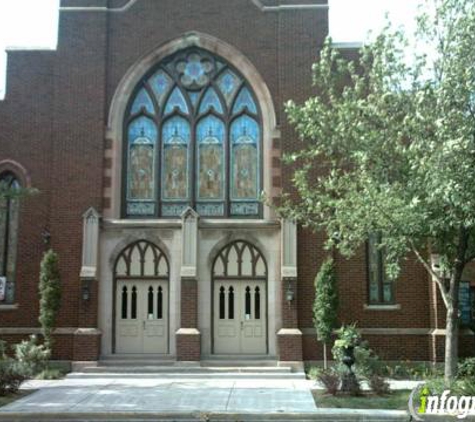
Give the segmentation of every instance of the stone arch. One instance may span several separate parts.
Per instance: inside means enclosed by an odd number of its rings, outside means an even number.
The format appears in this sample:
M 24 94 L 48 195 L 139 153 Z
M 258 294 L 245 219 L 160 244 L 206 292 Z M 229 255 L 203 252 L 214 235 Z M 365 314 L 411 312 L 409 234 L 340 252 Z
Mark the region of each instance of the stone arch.
M 31 188 L 31 179 L 29 174 L 24 166 L 17 162 L 9 159 L 4 160 L 0 161 L 0 174 L 8 172 L 12 173 L 19 181 L 22 187 L 27 188 Z
M 108 119 L 107 137 L 112 143 L 112 184 L 109 192 L 110 198 L 110 209 L 104 210 L 105 216 L 111 218 L 119 218 L 121 213 L 121 201 L 123 150 L 122 146 L 123 140 L 123 122 L 128 102 L 134 90 L 141 79 L 153 66 L 163 59 L 183 49 L 195 46 L 209 51 L 226 60 L 240 71 L 253 90 L 262 112 L 263 144 L 264 159 L 263 164 L 264 172 L 263 189 L 267 192 L 272 192 L 272 159 L 271 155 L 273 138 L 279 137 L 279 132 L 277 128 L 275 109 L 271 95 L 266 83 L 255 67 L 246 56 L 234 47 L 212 36 L 197 32 L 189 32 L 178 38 L 168 42 L 141 57 L 126 73 L 119 84 L 112 99 Z M 270 213 L 265 206 L 265 217 Z
M 224 237 L 218 242 L 214 245 L 209 254 L 208 257 L 207 267 L 209 268 L 210 274 L 213 274 L 213 270 L 215 262 L 221 252 L 225 249 L 231 244 L 239 241 L 244 242 L 256 249 L 260 254 L 264 260 L 267 276 L 268 274 L 268 267 L 269 257 L 267 256 L 266 249 L 262 243 L 255 237 L 248 233 L 230 233 Z
M 109 267 L 112 274 L 114 274 L 115 270 L 115 266 L 122 252 L 128 247 L 132 244 L 139 241 L 146 241 L 154 245 L 161 250 L 163 254 L 166 258 L 169 266 L 169 272 L 170 270 L 170 263 L 169 259 L 170 255 L 170 252 L 164 242 L 158 237 L 153 235 L 146 231 L 145 231 L 124 237 L 121 241 L 116 244 L 112 252 L 109 257 Z

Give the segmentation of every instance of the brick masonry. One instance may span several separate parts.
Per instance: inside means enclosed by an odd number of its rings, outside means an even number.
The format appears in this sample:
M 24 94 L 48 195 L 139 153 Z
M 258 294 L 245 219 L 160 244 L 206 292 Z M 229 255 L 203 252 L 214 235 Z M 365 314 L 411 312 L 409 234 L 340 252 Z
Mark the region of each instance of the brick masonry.
M 281 188 L 291 192 L 291 168 L 281 164 L 281 154 L 300 148 L 302 144 L 286 120 L 282 104 L 290 98 L 300 103 L 311 94 L 311 67 L 328 32 L 328 10 L 324 8 L 285 10 L 264 13 L 250 0 L 140 0 L 124 13 L 83 12 L 60 12 L 58 47 L 56 51 L 11 51 L 8 58 L 7 91 L 5 100 L 0 102 L 0 162 L 11 159 L 26 170 L 25 176 L 41 193 L 22 202 L 16 287 L 17 310 L 0 310 L 0 327 L 38 327 L 38 278 L 39 264 L 45 247 L 41 234 L 45 228 L 51 232 L 51 246 L 59 253 L 63 295 L 58 323 L 60 327 L 98 328 L 97 283 L 92 286 L 91 301 L 82 301 L 79 274 L 81 263 L 82 231 L 82 214 L 91 206 L 102 212 L 111 206 L 110 190 L 111 140 L 106 138 L 107 121 L 112 97 L 125 73 L 143 56 L 192 30 L 211 35 L 235 47 L 249 59 L 267 84 L 272 96 L 281 137 L 274 139 L 270 172 L 275 193 Z M 396 285 L 396 300 L 401 309 L 390 311 L 366 310 L 367 278 L 365 253 L 362 249 L 351 260 L 336 257 L 340 296 L 340 322 L 357 322 L 360 328 L 419 328 L 427 329 L 444 328 L 443 305 L 422 267 L 410 256 Z M 324 237 L 300 228 L 298 236 L 298 279 L 291 283 L 297 298 L 290 306 L 282 299 L 282 328 L 312 328 L 312 305 L 314 297 L 314 277 L 326 254 L 323 248 Z M 397 336 L 368 336 L 369 343 L 384 359 L 441 360 L 443 337 L 439 336 L 435 344 L 429 336 L 401 335 Z M 61 335 L 56 343 L 54 356 L 59 359 L 93 359 L 99 355 L 98 336 Z M 320 358 L 321 350 L 313 335 L 304 334 L 299 343 L 284 337 L 279 337 L 280 359 L 301 356 L 307 360 Z M 197 301 L 196 284 L 183 280 L 181 328 L 197 328 Z M 177 340 L 177 358 L 183 360 L 199 360 L 199 335 L 178 335 Z M 126 0 L 62 0 L 61 6 L 121 7 Z M 326 4 L 326 0 L 264 0 L 266 6 L 285 4 Z M 17 341 L 22 336 L 0 335 L 10 341 Z M 464 344 L 460 351 L 469 353 L 471 345 Z M 281 293 L 285 296 L 286 282 L 282 283 Z

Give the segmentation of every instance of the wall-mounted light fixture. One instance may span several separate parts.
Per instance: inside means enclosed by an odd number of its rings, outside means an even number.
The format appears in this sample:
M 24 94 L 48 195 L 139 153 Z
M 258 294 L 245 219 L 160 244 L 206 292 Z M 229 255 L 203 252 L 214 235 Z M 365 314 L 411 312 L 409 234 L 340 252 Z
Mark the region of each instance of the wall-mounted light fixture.
M 45 227 L 42 232 L 41 234 L 43 241 L 44 244 L 48 246 L 50 244 L 51 238 L 51 234 L 49 230 Z
M 286 301 L 290 303 L 291 302 L 294 300 L 294 296 L 295 296 L 294 292 L 292 288 L 292 285 L 290 280 L 288 280 L 288 283 L 286 293 Z

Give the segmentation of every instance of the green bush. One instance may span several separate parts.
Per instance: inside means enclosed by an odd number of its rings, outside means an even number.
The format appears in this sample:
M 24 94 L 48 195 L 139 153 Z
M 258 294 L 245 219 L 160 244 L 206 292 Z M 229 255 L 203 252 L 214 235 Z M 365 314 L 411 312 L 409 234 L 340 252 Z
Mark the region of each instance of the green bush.
M 40 300 L 40 308 L 39 321 L 41 325 L 45 344 L 48 349 L 51 349 L 53 341 L 52 334 L 56 321 L 57 315 L 61 305 L 61 290 L 59 268 L 58 255 L 51 249 L 45 253 L 41 263 L 39 288 Z
M 0 363 L 0 396 L 3 396 L 17 392 L 22 382 L 27 378 L 23 370 L 22 366 L 18 364 L 19 363 L 12 359 L 3 359 Z
M 475 357 L 470 357 L 472 358 L 467 358 L 462 361 L 458 364 L 458 377 L 460 378 L 464 378 L 468 377 L 475 378 Z
M 20 343 L 13 346 L 15 354 L 15 358 L 20 365 L 22 365 L 25 374 L 31 377 L 44 370 L 50 357 L 50 351 L 44 344 L 38 344 L 38 340 L 35 335 L 31 335 L 29 340 L 25 340 Z

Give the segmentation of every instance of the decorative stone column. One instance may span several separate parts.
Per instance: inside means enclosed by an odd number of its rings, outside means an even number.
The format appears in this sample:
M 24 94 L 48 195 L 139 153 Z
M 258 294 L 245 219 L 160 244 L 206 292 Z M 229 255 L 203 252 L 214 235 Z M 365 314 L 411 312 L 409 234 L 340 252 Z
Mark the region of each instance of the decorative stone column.
M 281 249 L 282 253 L 281 262 L 281 284 L 282 328 L 277 332 L 279 351 L 279 357 L 280 361 L 287 361 L 302 362 L 302 333 L 298 328 L 297 285 L 297 226 L 292 220 L 283 219 L 281 223 Z
M 98 329 L 98 262 L 99 241 L 100 215 L 95 209 L 91 207 L 83 214 L 83 234 L 82 263 L 80 273 L 79 307 L 78 318 L 78 329 L 74 332 L 73 355 L 73 361 L 95 361 L 99 359 L 100 353 L 100 341 L 101 333 Z
M 197 274 L 198 250 L 198 231 L 199 215 L 191 208 L 187 208 L 182 215 L 182 261 L 180 273 L 181 281 L 181 320 L 180 327 L 176 333 L 177 361 L 199 361 L 201 354 L 201 336 L 198 327 L 198 297 Z

